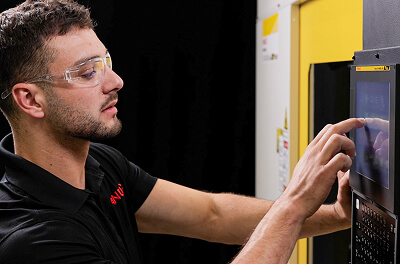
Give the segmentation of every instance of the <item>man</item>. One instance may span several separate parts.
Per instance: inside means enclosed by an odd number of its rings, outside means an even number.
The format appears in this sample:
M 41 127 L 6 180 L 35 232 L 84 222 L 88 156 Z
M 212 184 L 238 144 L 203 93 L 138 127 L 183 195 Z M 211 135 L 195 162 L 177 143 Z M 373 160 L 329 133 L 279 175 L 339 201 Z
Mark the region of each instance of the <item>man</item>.
M 136 232 L 171 234 L 230 244 L 245 244 L 232 263 L 286 263 L 298 238 L 322 234 L 348 228 L 350 224 L 350 202 L 347 171 L 355 154 L 354 144 L 345 135 L 349 130 L 363 126 L 363 120 L 352 119 L 326 126 L 308 147 L 295 169 L 291 182 L 282 196 L 275 202 L 228 194 L 212 194 L 191 189 L 150 176 L 114 149 L 90 141 L 116 136 L 122 128 L 117 116 L 118 91 L 123 87 L 123 81 L 112 69 L 111 55 L 95 34 L 88 10 L 71 0 L 40 0 L 27 2 L 0 14 L 0 107 L 10 124 L 12 132 L 0 142 L 0 154 L 6 165 L 6 172 L 0 183 L 0 259 L 8 263 L 142 263 Z M 337 176 L 339 180 L 339 193 L 336 204 L 321 206 Z

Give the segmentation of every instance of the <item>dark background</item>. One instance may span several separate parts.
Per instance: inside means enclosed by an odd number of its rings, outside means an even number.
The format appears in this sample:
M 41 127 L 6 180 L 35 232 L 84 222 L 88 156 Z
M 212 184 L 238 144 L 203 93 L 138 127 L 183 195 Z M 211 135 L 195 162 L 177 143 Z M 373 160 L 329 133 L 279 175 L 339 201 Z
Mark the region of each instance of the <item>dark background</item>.
M 119 94 L 118 115 L 123 123 L 123 130 L 118 137 L 107 142 L 121 151 L 132 161 L 152 175 L 194 188 L 215 192 L 232 192 L 254 196 L 255 188 L 255 43 L 256 0 L 240 0 L 233 1 L 215 0 L 135 1 L 131 0 L 80 0 L 79 2 L 91 8 L 92 16 L 97 22 L 96 32 L 109 50 L 113 59 L 113 68 L 126 82 Z M 157 235 L 141 235 L 145 263 L 227 263 L 239 250 L 240 246 L 228 246 L 191 239 Z M 0 2 L 0 11 L 14 6 L 22 1 L 7 0 Z M 0 117 L 0 137 L 10 131 L 6 119 Z

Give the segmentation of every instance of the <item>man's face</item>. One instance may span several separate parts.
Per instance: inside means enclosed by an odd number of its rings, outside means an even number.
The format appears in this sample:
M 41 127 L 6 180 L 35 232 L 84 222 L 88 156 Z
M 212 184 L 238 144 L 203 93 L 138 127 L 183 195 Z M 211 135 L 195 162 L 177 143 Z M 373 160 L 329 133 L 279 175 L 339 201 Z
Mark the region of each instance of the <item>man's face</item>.
M 60 84 L 56 81 L 53 88 L 45 89 L 46 93 L 47 101 L 45 116 L 50 129 L 55 135 L 64 137 L 69 136 L 83 139 L 92 140 L 107 138 L 115 136 L 120 132 L 122 126 L 120 121 L 117 117 L 117 110 L 115 106 L 118 97 L 117 92 L 123 87 L 123 81 L 116 73 L 106 66 L 103 81 L 93 87 L 80 87 L 79 84 L 72 82 L 68 84 Z M 82 61 L 96 57 L 104 57 L 107 51 L 103 44 L 97 37 L 93 30 L 87 29 L 76 29 L 65 35 L 56 37 L 50 41 L 50 46 L 56 50 L 55 61 L 49 66 L 51 74 L 62 72 L 66 69 L 71 67 Z

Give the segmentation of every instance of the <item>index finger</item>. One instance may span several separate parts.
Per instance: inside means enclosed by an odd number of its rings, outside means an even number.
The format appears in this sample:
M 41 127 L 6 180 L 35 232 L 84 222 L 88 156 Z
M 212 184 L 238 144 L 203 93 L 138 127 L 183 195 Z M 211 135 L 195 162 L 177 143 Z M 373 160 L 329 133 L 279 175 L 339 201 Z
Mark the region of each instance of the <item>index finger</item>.
M 339 130 L 341 131 L 337 132 L 339 134 L 344 134 L 354 129 L 360 128 L 364 126 L 366 122 L 364 118 L 351 118 L 340 122 L 336 124 Z
M 362 118 L 352 118 L 345 120 L 331 126 L 322 136 L 320 140 L 321 144 L 325 145 L 326 143 L 333 134 L 337 134 L 342 135 L 354 129 L 360 128 L 364 126 L 365 122 L 366 121 Z

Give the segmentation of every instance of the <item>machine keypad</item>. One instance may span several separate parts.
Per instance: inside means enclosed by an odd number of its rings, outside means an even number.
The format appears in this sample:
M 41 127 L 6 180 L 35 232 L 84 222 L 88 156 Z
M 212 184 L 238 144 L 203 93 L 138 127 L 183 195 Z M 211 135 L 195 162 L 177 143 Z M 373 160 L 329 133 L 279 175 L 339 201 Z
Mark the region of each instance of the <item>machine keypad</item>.
M 358 197 L 357 205 L 358 209 L 353 214 L 353 264 L 394 264 L 395 250 L 394 246 L 395 244 L 395 234 L 396 232 L 395 219 L 388 214 L 378 208 L 374 205 Z

